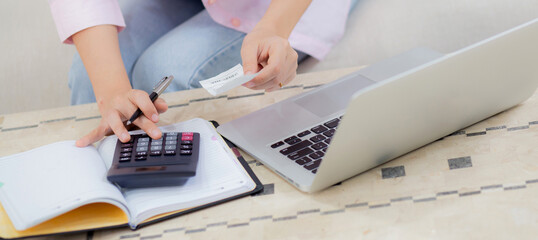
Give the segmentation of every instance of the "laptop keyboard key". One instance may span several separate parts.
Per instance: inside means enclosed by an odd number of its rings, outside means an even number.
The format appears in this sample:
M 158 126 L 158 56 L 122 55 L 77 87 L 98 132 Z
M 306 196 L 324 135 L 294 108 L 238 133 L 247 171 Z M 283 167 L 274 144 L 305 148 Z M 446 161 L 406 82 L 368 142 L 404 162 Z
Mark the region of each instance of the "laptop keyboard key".
M 325 143 L 321 142 L 314 144 L 311 146 L 314 150 L 317 150 L 327 147 L 327 145 Z
M 314 161 L 304 165 L 305 166 L 302 166 L 308 170 L 312 170 L 318 168 L 321 162 L 321 160 L 316 160 Z
M 289 145 L 293 145 L 301 141 L 301 139 L 297 138 L 295 138 L 287 142 Z
M 308 130 L 307 130 L 305 131 L 304 131 L 298 134 L 297 136 L 299 137 L 303 137 L 308 135 L 312 132 Z
M 287 138 L 283 141 L 290 145 L 292 145 L 300 141 L 300 139 L 295 136 L 294 136 Z
M 318 135 L 317 135 L 309 139 L 313 142 L 318 142 L 323 140 L 326 138 L 322 135 L 320 134 Z
M 296 160 L 296 163 L 300 165 L 303 165 L 308 163 L 312 161 L 309 157 L 304 157 L 298 160 Z
M 340 120 L 337 118 L 334 119 L 323 124 L 324 125 L 329 128 L 334 128 L 338 126 Z
M 271 149 L 272 147 L 273 149 L 281 146 L 284 145 L 284 142 L 280 141 L 271 145 Z
M 313 169 L 315 170 L 312 170 L 312 173 L 316 174 L 317 173 L 317 169 Z
M 331 129 L 329 130 L 324 132 L 323 135 L 324 135 L 328 137 L 332 137 L 334 135 L 335 131 L 335 129 Z
M 314 127 L 311 129 L 314 133 L 319 134 L 329 129 L 327 129 L 327 128 L 321 125 L 317 125 L 319 126 Z
M 309 155 L 310 158 L 314 159 L 318 159 L 324 156 L 324 153 L 320 151 L 316 151 L 318 152 L 315 152 Z
M 302 149 L 311 145 L 312 145 L 312 142 L 308 140 L 304 140 L 292 146 L 285 148 L 281 150 L 280 149 L 280 153 L 285 154 L 283 155 L 288 155 L 294 152 Z
M 330 144 L 331 140 L 331 138 L 327 138 L 327 140 L 326 138 L 324 142 L 328 144 Z
M 296 160 L 300 158 L 305 156 L 314 152 L 313 150 L 308 147 L 293 153 L 287 156 L 292 160 Z

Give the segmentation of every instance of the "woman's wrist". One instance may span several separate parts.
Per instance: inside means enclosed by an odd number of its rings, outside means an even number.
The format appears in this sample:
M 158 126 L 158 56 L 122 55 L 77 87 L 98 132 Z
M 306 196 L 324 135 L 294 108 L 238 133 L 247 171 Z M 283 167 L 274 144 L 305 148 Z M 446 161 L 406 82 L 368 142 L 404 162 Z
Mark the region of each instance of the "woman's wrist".
M 96 99 L 100 109 L 104 106 L 106 101 L 109 101 L 115 97 L 130 90 L 131 86 L 121 57 L 116 26 L 110 25 L 100 25 L 91 27 L 74 34 L 72 38 L 75 44 L 90 78 Z
M 293 29 L 301 17 L 308 7 L 312 0 L 295 0 L 291 1 L 287 0 L 273 0 L 270 5 L 266 12 L 262 18 L 257 24 L 253 30 L 258 30 L 271 31 L 276 35 L 287 39 L 291 33 Z

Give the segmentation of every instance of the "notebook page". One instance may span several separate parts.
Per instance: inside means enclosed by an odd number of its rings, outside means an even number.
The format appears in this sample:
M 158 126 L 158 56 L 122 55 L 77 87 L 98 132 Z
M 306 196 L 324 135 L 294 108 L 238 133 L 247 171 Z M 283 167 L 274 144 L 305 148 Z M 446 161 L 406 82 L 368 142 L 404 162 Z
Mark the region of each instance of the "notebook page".
M 218 134 L 210 122 L 197 118 L 188 121 L 167 126 L 160 128 L 164 131 L 193 132 L 200 132 L 200 153 L 196 176 L 189 178 L 185 185 L 174 187 L 146 188 L 138 189 L 129 189 L 123 191 L 126 200 L 133 217 L 136 220 L 131 223 L 134 226 L 146 219 L 159 214 L 209 203 L 246 192 L 254 188 L 255 184 L 223 140 Z M 112 153 L 102 157 L 102 158 L 111 162 L 112 158 Z
M 126 203 L 120 191 L 111 184 L 106 181 L 106 169 L 98 153 L 94 147 L 79 148 L 75 146 L 75 141 L 65 141 L 47 145 L 22 153 L 0 158 L 0 200 L 15 228 L 20 231 L 36 225 L 54 217 L 91 202 L 106 202 L 111 203 L 126 211 Z

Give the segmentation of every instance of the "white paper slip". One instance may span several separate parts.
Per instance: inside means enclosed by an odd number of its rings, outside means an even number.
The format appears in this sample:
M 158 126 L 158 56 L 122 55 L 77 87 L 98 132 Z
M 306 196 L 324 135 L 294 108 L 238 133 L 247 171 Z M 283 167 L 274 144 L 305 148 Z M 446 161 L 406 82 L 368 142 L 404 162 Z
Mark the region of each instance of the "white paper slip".
M 223 93 L 232 89 L 240 85 L 249 81 L 258 75 L 258 73 L 246 75 L 243 74 L 243 68 L 241 64 L 237 64 L 237 65 L 226 71 L 221 73 L 214 77 L 201 81 L 200 82 L 201 86 L 214 96 Z

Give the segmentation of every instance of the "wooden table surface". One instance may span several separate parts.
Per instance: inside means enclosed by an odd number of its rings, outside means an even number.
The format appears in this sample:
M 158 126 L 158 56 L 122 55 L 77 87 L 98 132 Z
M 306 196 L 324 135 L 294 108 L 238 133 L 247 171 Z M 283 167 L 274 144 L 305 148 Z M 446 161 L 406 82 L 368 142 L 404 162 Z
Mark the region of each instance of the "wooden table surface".
M 390 239 L 413 238 L 453 239 L 457 238 L 478 239 L 536 238 L 538 229 L 538 92 L 522 104 L 430 144 L 319 193 L 307 194 L 299 191 L 251 157 L 243 153 L 249 164 L 265 186 L 264 192 L 145 227 L 135 231 L 125 228 L 38 238 L 43 239 L 281 239 L 363 239 Z M 168 102 L 170 109 L 162 115 L 160 125 L 165 125 L 198 117 L 223 123 L 268 105 L 334 80 L 358 68 L 351 68 L 299 75 L 289 86 L 272 93 L 237 88 L 223 96 L 213 97 L 202 89 L 163 94 L 163 98 Z M 68 107 L 0 116 L 0 156 L 14 154 L 57 141 L 77 139 L 98 125 L 100 118 L 96 104 Z

